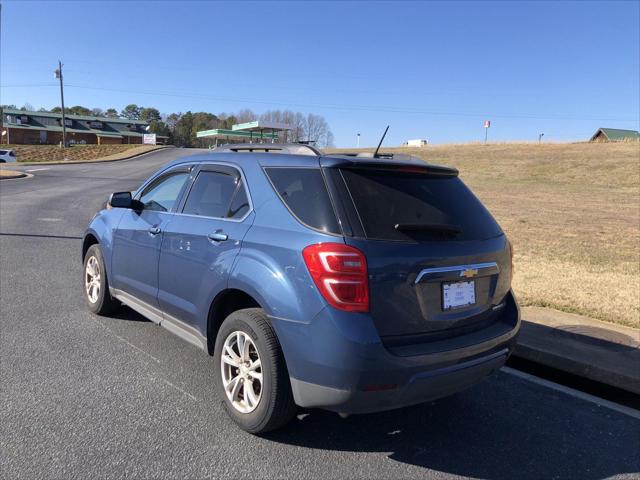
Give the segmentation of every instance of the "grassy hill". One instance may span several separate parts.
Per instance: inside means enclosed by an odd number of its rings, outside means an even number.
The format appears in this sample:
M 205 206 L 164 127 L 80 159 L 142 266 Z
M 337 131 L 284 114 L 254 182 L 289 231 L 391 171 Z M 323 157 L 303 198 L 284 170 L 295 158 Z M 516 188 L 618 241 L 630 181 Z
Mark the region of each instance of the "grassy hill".
M 385 149 L 381 151 L 412 154 L 431 162 L 454 166 L 460 170 L 460 176 L 489 208 L 513 242 L 515 253 L 514 290 L 523 304 L 549 307 L 582 314 L 608 321 L 640 327 L 640 142 L 627 143 L 527 144 L 477 144 L 430 146 L 425 148 L 407 148 Z

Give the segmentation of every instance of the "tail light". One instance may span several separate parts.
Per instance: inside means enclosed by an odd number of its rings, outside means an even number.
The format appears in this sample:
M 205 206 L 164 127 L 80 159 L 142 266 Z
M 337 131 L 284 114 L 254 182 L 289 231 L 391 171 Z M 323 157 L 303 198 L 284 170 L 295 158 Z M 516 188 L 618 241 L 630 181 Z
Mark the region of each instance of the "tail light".
M 318 289 L 328 303 L 339 310 L 355 312 L 367 312 L 369 308 L 369 297 L 366 258 L 360 250 L 343 244 L 335 243 L 321 243 L 306 247 L 302 252 L 305 263 Z

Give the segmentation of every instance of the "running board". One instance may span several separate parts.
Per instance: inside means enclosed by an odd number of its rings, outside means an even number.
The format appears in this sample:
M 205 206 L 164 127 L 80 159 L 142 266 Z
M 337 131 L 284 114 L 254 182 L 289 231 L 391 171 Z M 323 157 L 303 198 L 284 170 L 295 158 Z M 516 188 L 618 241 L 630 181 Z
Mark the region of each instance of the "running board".
M 158 309 L 119 289 L 109 288 L 111 295 L 118 300 L 151 321 L 165 328 L 165 329 L 189 343 L 205 351 L 208 351 L 207 343 L 207 339 L 199 333 L 196 329 Z

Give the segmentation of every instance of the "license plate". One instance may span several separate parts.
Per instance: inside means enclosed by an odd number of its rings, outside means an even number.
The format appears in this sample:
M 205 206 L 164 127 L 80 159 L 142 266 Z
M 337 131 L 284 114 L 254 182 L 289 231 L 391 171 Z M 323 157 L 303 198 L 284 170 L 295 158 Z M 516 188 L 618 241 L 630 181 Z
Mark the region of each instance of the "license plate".
M 475 304 L 475 280 L 463 282 L 449 283 L 443 283 L 443 309 L 446 310 L 463 307 Z

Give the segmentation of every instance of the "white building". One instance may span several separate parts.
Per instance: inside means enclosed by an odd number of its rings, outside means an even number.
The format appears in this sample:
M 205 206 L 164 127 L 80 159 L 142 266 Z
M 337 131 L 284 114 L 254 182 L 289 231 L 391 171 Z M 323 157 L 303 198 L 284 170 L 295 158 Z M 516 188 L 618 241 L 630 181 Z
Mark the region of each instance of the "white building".
M 407 141 L 405 145 L 408 147 L 426 147 L 428 143 L 426 139 L 411 139 Z

